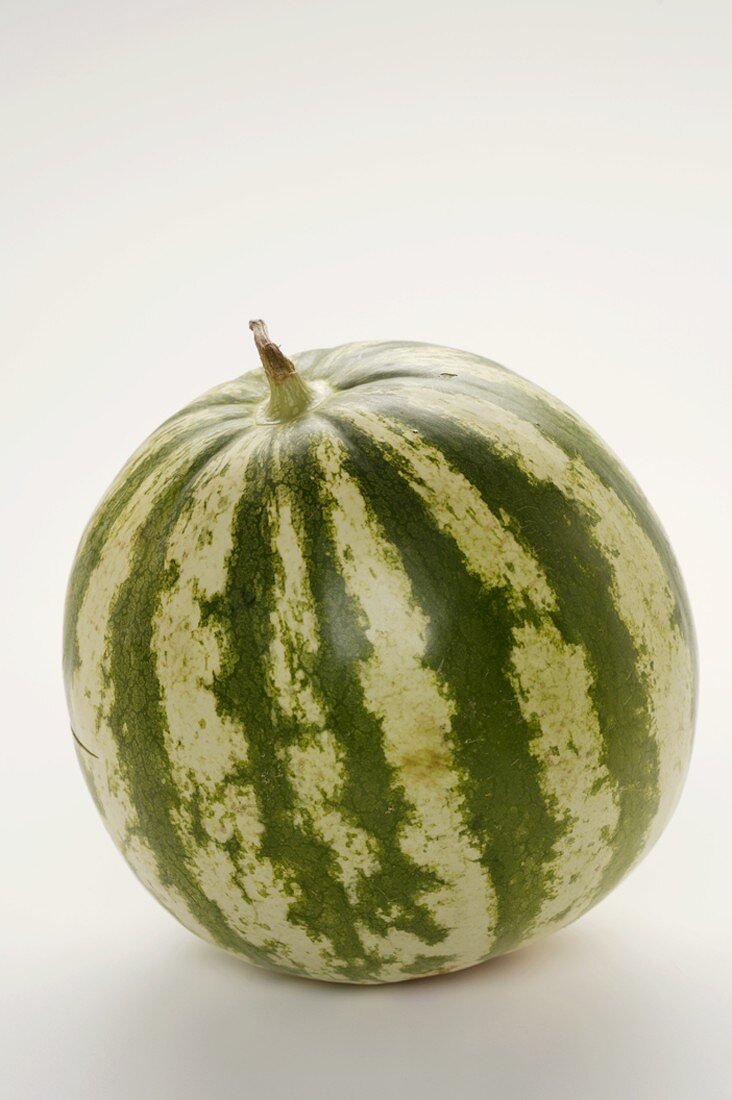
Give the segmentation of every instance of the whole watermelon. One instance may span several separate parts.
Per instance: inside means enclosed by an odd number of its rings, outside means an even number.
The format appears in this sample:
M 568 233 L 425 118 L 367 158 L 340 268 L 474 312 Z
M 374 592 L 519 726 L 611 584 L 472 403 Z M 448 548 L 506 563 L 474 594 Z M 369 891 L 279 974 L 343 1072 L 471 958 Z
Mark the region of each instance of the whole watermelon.
M 79 760 L 105 824 L 138 877 L 184 926 L 260 966 L 331 981 L 379 983 L 465 968 L 558 928 L 582 915 L 622 879 L 658 838 L 678 800 L 690 755 L 695 704 L 695 650 L 689 608 L 679 572 L 658 521 L 633 480 L 600 440 L 565 405 L 491 361 L 463 352 L 417 343 L 360 343 L 284 357 L 259 321 L 251 323 L 264 367 L 210 391 L 162 425 L 132 457 L 102 501 L 81 540 L 67 593 L 64 675 Z

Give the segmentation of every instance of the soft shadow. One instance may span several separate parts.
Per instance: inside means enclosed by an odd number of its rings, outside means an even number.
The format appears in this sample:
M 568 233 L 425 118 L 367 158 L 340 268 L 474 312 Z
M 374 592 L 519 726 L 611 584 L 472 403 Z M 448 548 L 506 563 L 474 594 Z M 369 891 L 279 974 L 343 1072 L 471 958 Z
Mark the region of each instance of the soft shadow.
M 707 1019 L 723 1019 L 724 1008 L 695 975 L 682 974 L 675 964 L 586 923 L 503 957 L 459 973 L 386 986 L 358 987 L 309 981 L 263 971 L 190 939 L 170 940 L 170 948 L 136 956 L 135 966 L 113 975 L 88 974 L 83 981 L 85 996 L 72 1005 L 58 1042 L 79 1042 L 86 1086 L 76 1094 L 115 1097 L 245 1097 L 252 1100 L 328 1097 L 435 1097 L 555 1097 L 686 1096 L 703 1054 L 716 1039 Z

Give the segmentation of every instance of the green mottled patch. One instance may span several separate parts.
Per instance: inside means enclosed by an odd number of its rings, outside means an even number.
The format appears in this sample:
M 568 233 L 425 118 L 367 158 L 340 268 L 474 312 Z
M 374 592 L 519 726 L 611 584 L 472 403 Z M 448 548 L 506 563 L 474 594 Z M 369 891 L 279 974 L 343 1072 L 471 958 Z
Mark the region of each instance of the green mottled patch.
M 403 967 L 403 974 L 418 977 L 441 972 L 441 971 L 450 969 L 455 961 L 453 956 L 445 955 L 441 956 L 437 955 L 430 956 L 420 955 L 410 964 Z

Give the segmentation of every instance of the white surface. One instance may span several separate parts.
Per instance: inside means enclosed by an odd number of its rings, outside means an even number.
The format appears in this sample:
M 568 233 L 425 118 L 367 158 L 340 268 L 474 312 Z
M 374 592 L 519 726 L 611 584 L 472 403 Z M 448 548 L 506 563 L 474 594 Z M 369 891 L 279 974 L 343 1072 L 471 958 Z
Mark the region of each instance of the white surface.
M 3 1091 L 12 1098 L 323 1097 L 728 1097 L 732 1092 L 728 1033 L 731 1020 L 730 879 L 730 376 L 732 9 L 727 2 L 509 3 L 376 0 L 369 4 L 133 1 L 120 4 L 5 1 L 1 12 L 4 248 L 2 391 L 4 767 L 2 1044 Z M 74 761 L 60 678 L 60 623 L 66 578 L 82 525 L 119 466 L 146 433 L 193 395 L 255 364 L 245 322 L 261 314 L 286 350 L 371 338 L 420 339 L 468 348 L 502 361 L 565 399 L 599 430 L 632 469 L 664 521 L 685 574 L 696 615 L 704 675 L 697 745 L 685 797 L 665 836 L 643 866 L 594 912 L 555 939 L 459 976 L 379 989 L 342 989 L 268 976 L 195 941 L 143 892 L 107 839 Z

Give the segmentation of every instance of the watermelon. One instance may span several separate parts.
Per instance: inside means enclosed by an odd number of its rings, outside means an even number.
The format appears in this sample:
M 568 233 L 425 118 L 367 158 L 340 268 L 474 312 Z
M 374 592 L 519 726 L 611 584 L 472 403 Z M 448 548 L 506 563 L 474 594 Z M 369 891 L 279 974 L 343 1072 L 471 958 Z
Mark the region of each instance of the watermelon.
M 679 571 L 660 524 L 632 478 L 599 438 L 561 402 L 492 361 L 462 351 L 408 342 L 359 343 L 285 357 L 259 322 L 251 323 L 263 365 L 206 393 L 163 424 L 133 455 L 103 499 L 82 537 L 71 575 L 66 603 L 64 668 L 74 741 L 82 770 L 105 825 L 137 876 L 178 920 L 205 939 L 262 967 L 329 981 L 363 983 L 398 981 L 472 966 L 566 925 L 599 902 L 649 850 L 670 818 L 685 779 L 693 735 L 697 660 L 690 611 Z

